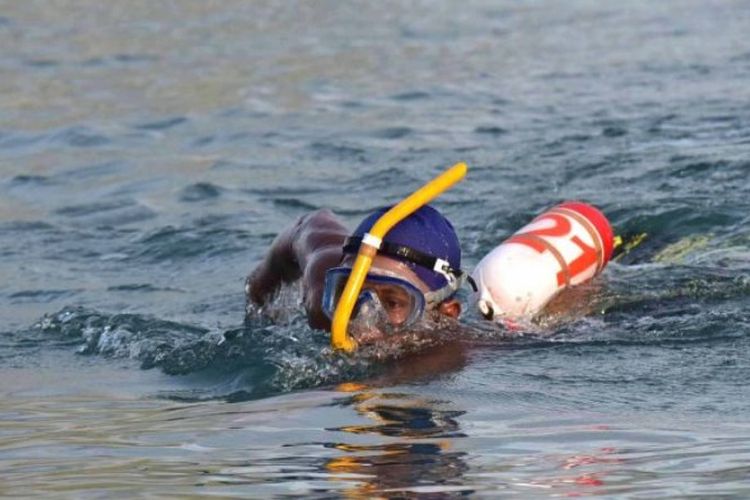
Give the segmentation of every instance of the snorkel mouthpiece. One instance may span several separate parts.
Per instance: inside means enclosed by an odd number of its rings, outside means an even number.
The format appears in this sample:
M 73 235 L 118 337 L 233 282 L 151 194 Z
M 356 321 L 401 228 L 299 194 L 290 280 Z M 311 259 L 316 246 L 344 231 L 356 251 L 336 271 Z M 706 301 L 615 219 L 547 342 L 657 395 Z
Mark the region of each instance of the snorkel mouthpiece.
M 467 171 L 467 165 L 462 162 L 456 164 L 423 186 L 389 210 L 378 219 L 369 231 L 363 236 L 361 245 L 348 280 L 336 307 L 332 321 L 331 338 L 331 345 L 335 349 L 351 352 L 355 350 L 357 346 L 356 342 L 348 333 L 348 327 L 352 312 L 367 274 L 386 234 L 398 223 L 463 179 Z

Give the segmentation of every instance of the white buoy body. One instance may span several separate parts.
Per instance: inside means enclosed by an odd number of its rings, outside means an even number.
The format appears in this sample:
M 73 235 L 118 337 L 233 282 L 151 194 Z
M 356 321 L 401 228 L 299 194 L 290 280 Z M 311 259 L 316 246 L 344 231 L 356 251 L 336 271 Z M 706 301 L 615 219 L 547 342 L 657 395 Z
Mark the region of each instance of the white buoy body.
M 593 206 L 580 202 L 567 202 L 552 208 L 536 218 L 494 249 L 482 259 L 472 274 L 478 289 L 475 295 L 476 303 L 480 311 L 486 318 L 498 321 L 530 318 L 539 313 L 552 298 L 566 287 L 581 284 L 591 279 L 603 269 L 611 257 L 613 246 L 613 235 L 611 226 L 605 216 Z

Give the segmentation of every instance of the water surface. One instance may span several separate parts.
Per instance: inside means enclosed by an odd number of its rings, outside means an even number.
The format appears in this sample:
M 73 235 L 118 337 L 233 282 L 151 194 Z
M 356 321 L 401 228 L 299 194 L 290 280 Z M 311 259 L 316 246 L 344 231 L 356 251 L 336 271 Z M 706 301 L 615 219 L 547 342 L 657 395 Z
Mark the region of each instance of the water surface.
M 622 495 L 626 496 L 747 495 L 750 464 L 749 398 L 750 179 L 750 9 L 745 2 L 535 2 L 402 3 L 268 2 L 71 2 L 0 2 L 0 346 L 0 494 L 109 497 L 214 495 L 265 497 L 281 495 L 391 497 Z M 272 316 L 244 319 L 243 281 L 279 230 L 313 208 L 330 207 L 351 227 L 377 206 L 393 202 L 457 160 L 470 164 L 469 178 L 436 203 L 459 230 L 466 268 L 542 210 L 564 199 L 582 199 L 600 206 L 621 234 L 648 233 L 646 241 L 617 262 L 579 296 L 564 317 L 549 318 L 547 329 L 510 341 L 503 331 L 484 329 L 473 312 L 463 318 L 472 333 L 463 341 L 388 364 L 331 354 L 324 333 L 308 329 L 290 290 Z

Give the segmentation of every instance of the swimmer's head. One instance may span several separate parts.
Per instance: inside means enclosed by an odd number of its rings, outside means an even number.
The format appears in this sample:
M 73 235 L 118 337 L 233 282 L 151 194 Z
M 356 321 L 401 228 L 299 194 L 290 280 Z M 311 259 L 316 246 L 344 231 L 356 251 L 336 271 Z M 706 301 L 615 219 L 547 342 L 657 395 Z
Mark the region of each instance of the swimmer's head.
M 461 250 L 459 240 L 451 223 L 438 211 L 429 205 L 425 205 L 396 224 L 386 235 L 383 242 L 412 249 L 428 256 L 443 259 L 454 270 L 459 270 L 461 263 Z M 378 253 L 402 262 L 415 273 L 422 282 L 432 291 L 445 287 L 448 283 L 448 279 L 445 274 L 410 260 L 405 256 L 399 256 L 387 255 L 387 251 Z M 352 238 L 360 238 L 373 227 L 376 221 L 392 207 L 388 206 L 380 208 L 365 218 L 353 232 Z M 345 254 L 356 254 L 359 249 L 350 247 L 344 249 Z
M 460 303 L 453 298 L 465 277 L 460 269 L 461 253 L 459 241 L 451 223 L 431 206 L 424 206 L 394 226 L 386 235 L 365 281 L 350 324 L 353 334 L 361 342 L 373 341 L 393 332 L 413 327 L 419 322 L 434 322 L 443 317 L 457 318 L 461 311 Z M 390 207 L 384 207 L 371 214 L 362 221 L 344 246 L 344 256 L 341 267 L 329 271 L 326 278 L 326 295 L 323 306 L 331 315 L 360 246 L 362 237 Z

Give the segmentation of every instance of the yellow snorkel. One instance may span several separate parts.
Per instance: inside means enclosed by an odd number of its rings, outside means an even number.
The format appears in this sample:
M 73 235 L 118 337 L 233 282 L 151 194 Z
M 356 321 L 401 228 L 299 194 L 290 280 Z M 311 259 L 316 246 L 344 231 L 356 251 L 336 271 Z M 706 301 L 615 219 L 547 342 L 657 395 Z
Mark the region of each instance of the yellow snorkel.
M 367 234 L 363 236 L 360 248 L 348 280 L 339 300 L 333 316 L 331 334 L 331 344 L 333 348 L 351 352 L 357 348 L 356 341 L 349 336 L 347 329 L 354 306 L 373 260 L 382 242 L 383 238 L 393 226 L 450 188 L 466 176 L 467 168 L 466 163 L 458 163 L 453 166 L 426 184 L 396 205 L 378 219 Z

